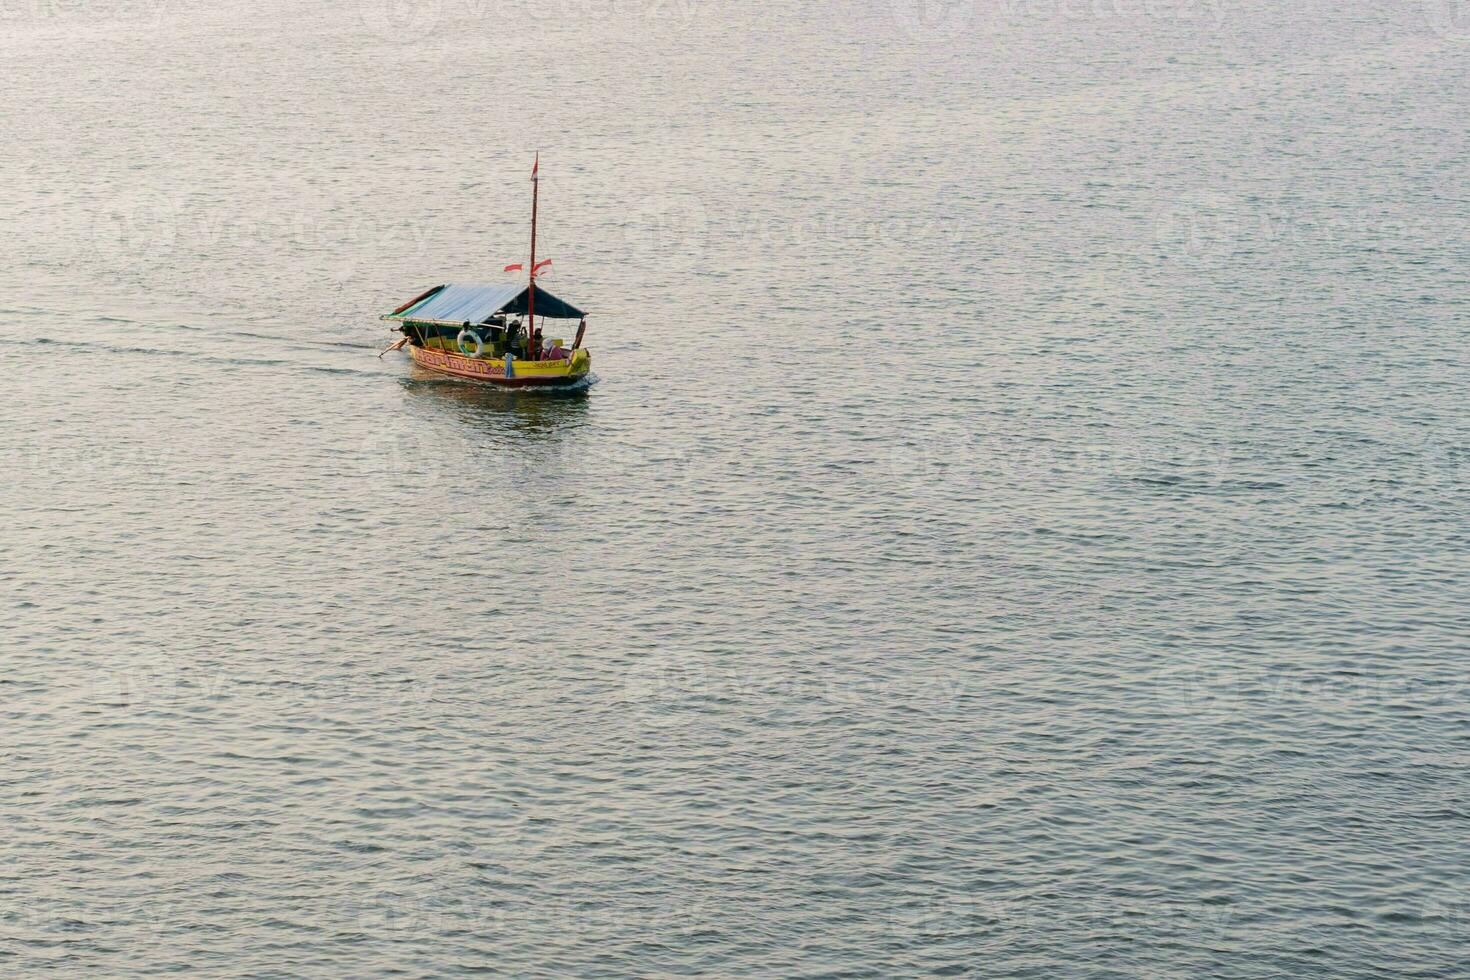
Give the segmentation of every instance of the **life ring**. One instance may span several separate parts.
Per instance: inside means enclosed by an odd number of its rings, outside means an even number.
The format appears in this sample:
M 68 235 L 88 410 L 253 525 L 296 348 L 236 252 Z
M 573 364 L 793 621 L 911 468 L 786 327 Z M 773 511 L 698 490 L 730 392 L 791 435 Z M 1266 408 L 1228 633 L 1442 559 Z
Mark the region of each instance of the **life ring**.
M 483 340 L 477 332 L 465 329 L 460 331 L 456 338 L 459 351 L 466 356 L 480 358 L 483 353 Z M 472 339 L 474 343 L 473 353 L 465 349 L 466 338 Z

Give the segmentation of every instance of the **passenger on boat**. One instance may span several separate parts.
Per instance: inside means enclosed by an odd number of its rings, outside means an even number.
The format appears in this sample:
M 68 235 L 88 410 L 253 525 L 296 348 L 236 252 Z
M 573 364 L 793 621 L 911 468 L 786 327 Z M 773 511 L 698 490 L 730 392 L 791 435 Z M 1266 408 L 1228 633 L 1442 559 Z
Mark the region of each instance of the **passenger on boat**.
M 568 353 L 562 346 L 562 341 L 558 339 L 553 339 L 548 347 L 544 352 L 544 359 L 551 360 L 559 360 L 567 357 Z

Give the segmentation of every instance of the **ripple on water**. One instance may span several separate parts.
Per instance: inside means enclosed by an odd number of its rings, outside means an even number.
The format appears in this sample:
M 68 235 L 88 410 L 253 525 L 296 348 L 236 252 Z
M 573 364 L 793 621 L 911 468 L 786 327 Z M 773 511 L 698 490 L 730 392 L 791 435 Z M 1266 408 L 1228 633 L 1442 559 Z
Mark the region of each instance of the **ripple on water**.
M 6 602 L 0 948 L 7 972 L 645 976 L 1455 975 L 1467 941 L 1464 653 L 1466 362 L 1459 298 L 1467 197 L 1445 183 L 1468 138 L 1452 114 L 1467 64 L 1445 23 L 1387 4 L 1321 15 L 1286 5 L 1194 20 L 1103 4 L 1054 18 L 1039 5 L 809 6 L 783 11 L 779 44 L 748 5 L 522 12 L 427 4 L 324 11 L 270 1 L 149 11 L 58 9 L 7 20 L 2 116 L 28 122 L 0 142 L 2 208 L 29 299 L 9 306 L 0 597 Z M 537 39 L 527 71 L 545 128 L 542 243 L 559 271 L 547 285 L 587 305 L 597 374 L 572 394 L 507 393 L 445 381 L 377 353 L 393 336 L 375 317 L 440 277 L 475 278 L 522 257 L 525 171 L 485 141 L 525 118 L 494 65 L 520 37 Z

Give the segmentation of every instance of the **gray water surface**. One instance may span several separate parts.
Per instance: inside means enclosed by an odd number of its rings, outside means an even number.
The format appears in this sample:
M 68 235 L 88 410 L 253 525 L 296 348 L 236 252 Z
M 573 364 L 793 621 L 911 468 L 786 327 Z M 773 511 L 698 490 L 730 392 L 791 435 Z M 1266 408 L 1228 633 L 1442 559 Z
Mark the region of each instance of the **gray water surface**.
M 0 692 L 0 973 L 668 977 L 1463 975 L 1470 941 L 1470 568 L 1467 563 L 1470 14 L 1454 3 L 622 2 L 407 0 L 341 5 L 0 1 L 0 464 Z M 440 281 L 485 279 L 526 256 L 530 158 L 540 149 L 545 287 L 586 308 L 597 383 L 573 395 L 508 394 L 437 379 L 375 352 L 394 338 L 376 316 Z

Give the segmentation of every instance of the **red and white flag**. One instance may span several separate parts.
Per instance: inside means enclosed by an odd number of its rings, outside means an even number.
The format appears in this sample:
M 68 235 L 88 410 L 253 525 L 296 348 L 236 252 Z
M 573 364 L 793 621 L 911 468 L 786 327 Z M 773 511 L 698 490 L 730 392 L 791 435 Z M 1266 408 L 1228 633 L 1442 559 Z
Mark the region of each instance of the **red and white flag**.
M 515 264 L 506 265 L 503 270 L 504 272 L 519 271 L 523 271 L 524 265 L 519 263 Z
M 533 276 L 537 274 L 545 267 L 550 265 L 552 261 L 548 259 L 539 262 L 533 267 L 532 272 Z

